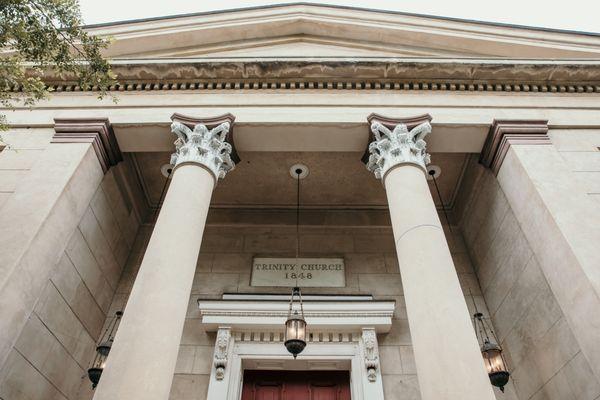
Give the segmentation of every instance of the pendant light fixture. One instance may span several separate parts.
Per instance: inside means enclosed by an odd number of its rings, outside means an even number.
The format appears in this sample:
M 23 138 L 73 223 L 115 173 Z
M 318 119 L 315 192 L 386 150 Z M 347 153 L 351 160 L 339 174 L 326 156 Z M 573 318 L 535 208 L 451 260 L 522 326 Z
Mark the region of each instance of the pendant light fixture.
M 296 358 L 298 354 L 302 352 L 306 346 L 306 330 L 307 325 L 304 316 L 302 299 L 300 290 L 296 279 L 296 286 L 293 288 L 290 300 L 287 318 L 285 325 L 285 339 L 284 344 L 287 350 Z M 290 173 L 293 178 L 297 180 L 297 196 L 296 219 L 296 267 L 298 266 L 299 252 L 299 231 L 300 201 L 300 180 L 308 175 L 308 169 L 305 165 L 297 164 L 290 168 Z
M 508 383 L 510 375 L 508 371 L 506 362 L 502 353 L 502 349 L 496 336 L 488 320 L 484 318 L 482 313 L 478 311 L 477 305 L 470 289 L 469 292 L 475 311 L 473 315 L 474 321 L 474 325 L 478 342 L 481 346 L 481 351 L 491 384 L 497 387 L 504 393 L 504 386 Z
M 482 313 L 476 311 L 474 318 L 476 332 L 478 339 L 481 344 L 481 351 L 491 384 L 497 387 L 504 393 L 504 386 L 508 383 L 510 375 L 507 369 L 505 360 L 502 353 L 502 349 L 488 321 L 484 318 Z
M 294 287 L 290 301 L 287 319 L 285 325 L 285 340 L 284 344 L 287 350 L 293 355 L 294 359 L 296 358 L 298 354 L 302 352 L 306 346 L 306 322 L 304 318 L 302 299 L 299 287 Z M 299 309 L 295 307 L 294 299 L 298 298 Z
M 88 370 L 88 376 L 92 384 L 92 388 L 95 389 L 103 372 L 107 358 L 111 349 L 119 322 L 123 314 L 123 311 L 117 311 L 113 320 L 109 324 L 96 348 L 96 354 L 91 366 Z

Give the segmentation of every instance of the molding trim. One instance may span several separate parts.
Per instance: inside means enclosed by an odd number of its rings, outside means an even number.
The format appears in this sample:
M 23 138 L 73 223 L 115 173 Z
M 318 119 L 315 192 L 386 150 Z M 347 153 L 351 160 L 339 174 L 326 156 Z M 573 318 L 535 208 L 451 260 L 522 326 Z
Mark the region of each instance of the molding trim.
M 511 145 L 549 145 L 551 142 L 548 136 L 548 120 L 494 120 L 492 124 L 487 138 L 480 156 L 480 163 L 491 169 L 496 176 Z
M 283 331 L 290 301 L 279 300 L 197 300 L 202 323 L 207 331 L 215 331 L 222 326 L 230 327 L 232 331 L 247 330 L 266 330 Z M 312 331 L 324 331 L 334 326 L 339 331 L 358 331 L 365 326 L 371 327 L 378 333 L 390 332 L 395 306 L 395 301 L 382 301 L 366 300 L 352 302 L 352 308 L 348 307 L 348 301 L 304 301 L 304 312 L 307 323 Z
M 263 90 L 288 90 L 309 89 L 332 90 L 382 90 L 415 91 L 485 92 L 568 93 L 580 94 L 593 93 L 600 93 L 600 85 L 596 82 L 588 83 L 570 83 L 566 84 L 554 83 L 539 83 L 526 81 L 518 82 L 502 82 L 462 80 L 435 81 L 431 80 L 395 80 L 374 78 L 373 80 L 361 79 L 315 79 L 310 81 L 303 79 L 284 79 L 275 81 L 264 79 L 251 79 L 243 78 L 238 80 L 220 79 L 184 79 L 180 80 L 166 79 L 161 79 L 161 82 L 141 80 L 126 80 L 109 88 L 109 92 L 136 91 L 145 92 L 171 90 L 240 90 L 244 89 Z M 66 92 L 98 92 L 97 87 L 90 90 L 85 90 L 72 81 L 63 83 L 50 83 L 46 86 L 56 93 Z M 11 92 L 22 92 L 21 88 L 13 87 Z
M 106 173 L 110 167 L 115 165 L 123 160 L 114 132 L 108 118 L 90 119 L 85 118 L 81 119 L 66 119 L 59 118 L 54 119 L 55 125 L 54 127 L 55 131 L 51 143 L 91 143 L 95 151 L 104 173 Z
M 178 113 L 174 113 L 171 117 L 172 122 L 178 122 L 186 126 L 192 130 L 199 124 L 205 125 L 210 131 L 225 122 L 229 123 L 229 129 L 224 141 L 229 143 L 232 149 L 230 156 L 232 161 L 237 165 L 241 160 L 236 150 L 234 143 L 234 128 L 235 116 L 229 113 L 213 117 L 193 117 Z

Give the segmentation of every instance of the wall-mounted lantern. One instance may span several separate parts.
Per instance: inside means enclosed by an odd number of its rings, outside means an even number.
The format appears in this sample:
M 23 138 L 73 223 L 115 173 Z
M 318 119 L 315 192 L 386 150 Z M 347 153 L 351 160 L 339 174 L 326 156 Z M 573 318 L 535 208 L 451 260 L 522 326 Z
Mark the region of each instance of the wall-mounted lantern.
M 285 346 L 295 359 L 298 354 L 302 352 L 306 346 L 306 322 L 304 318 L 302 299 L 299 287 L 294 287 L 292 292 L 287 319 L 285 326 Z M 298 296 L 298 305 L 293 301 Z
M 97 386 L 105 366 L 106 360 L 111 349 L 119 322 L 123 314 L 123 311 L 117 311 L 114 318 L 110 323 L 102 336 L 100 341 L 96 348 L 96 354 L 91 366 L 88 370 L 88 376 L 92 384 L 93 389 Z
M 491 384 L 499 388 L 504 393 L 504 387 L 508 382 L 510 374 L 507 369 L 507 365 L 504 358 L 501 347 L 498 343 L 498 341 L 488 321 L 485 320 L 482 313 L 476 312 L 474 315 L 475 328 L 478 339 L 481 344 L 481 351 Z

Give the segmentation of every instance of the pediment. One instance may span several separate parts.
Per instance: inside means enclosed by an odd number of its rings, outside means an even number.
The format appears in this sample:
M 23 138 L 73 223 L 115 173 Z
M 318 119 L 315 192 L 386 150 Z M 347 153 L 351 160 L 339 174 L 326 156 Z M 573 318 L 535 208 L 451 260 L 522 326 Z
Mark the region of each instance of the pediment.
M 147 57 L 150 56 L 154 58 L 197 58 L 201 57 L 222 58 L 271 58 L 275 57 L 286 58 L 316 58 L 355 57 L 359 58 L 374 57 L 449 57 L 478 56 L 473 53 L 465 53 L 400 45 L 395 46 L 387 45 L 382 45 L 378 43 L 352 42 L 335 38 L 315 37 L 301 35 L 245 41 L 230 43 L 221 43 L 217 45 L 195 46 L 188 48 L 176 48 L 143 54 Z M 135 58 L 137 54 L 131 54 L 130 57 Z
M 291 4 L 205 13 L 97 25 L 86 28 L 91 33 L 112 38 L 112 42 L 105 55 L 115 59 L 208 58 L 250 58 L 257 59 L 326 57 L 330 58 L 397 57 L 459 58 L 559 59 L 600 58 L 600 35 L 587 34 L 466 21 L 418 15 L 340 7 L 305 4 Z

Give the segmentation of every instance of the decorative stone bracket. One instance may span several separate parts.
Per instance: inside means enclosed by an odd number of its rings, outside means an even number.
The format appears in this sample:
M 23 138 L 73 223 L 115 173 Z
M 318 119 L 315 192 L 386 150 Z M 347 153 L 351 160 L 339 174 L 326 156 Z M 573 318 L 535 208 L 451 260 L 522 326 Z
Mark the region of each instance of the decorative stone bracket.
M 377 372 L 379 369 L 379 362 L 378 343 L 375 328 L 363 328 L 362 333 L 362 339 L 364 347 L 364 357 L 368 380 L 371 382 L 375 382 L 377 379 Z
M 387 118 L 376 114 L 372 114 L 367 118 L 370 125 L 371 137 L 370 143 L 363 159 L 369 171 L 374 172 L 376 179 L 384 179 L 387 172 L 397 165 L 409 163 L 419 166 L 424 170 L 430 161 L 430 156 L 426 151 L 426 143 L 423 138 L 431 132 L 430 115 L 425 115 L 407 119 L 397 119 Z
M 228 327 L 222 327 L 218 329 L 217 334 L 215 345 L 214 358 L 213 362 L 215 369 L 215 375 L 217 380 L 223 380 L 228 361 L 229 348 L 231 340 L 231 329 Z

